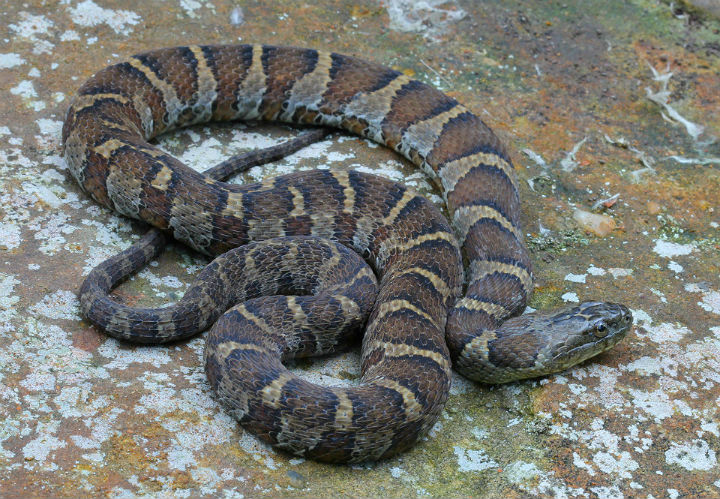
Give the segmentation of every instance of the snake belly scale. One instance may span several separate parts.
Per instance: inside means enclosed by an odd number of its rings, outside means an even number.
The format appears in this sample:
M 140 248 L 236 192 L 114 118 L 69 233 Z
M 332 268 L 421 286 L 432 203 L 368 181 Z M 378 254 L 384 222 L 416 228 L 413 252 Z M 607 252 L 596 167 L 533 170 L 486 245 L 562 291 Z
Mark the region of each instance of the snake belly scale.
M 281 299 L 266 311 L 262 297 L 237 305 L 223 303 L 204 280 L 197 287 L 200 321 L 177 316 L 166 321 L 151 310 L 99 313 L 89 290 L 81 299 L 84 313 L 114 336 L 133 341 L 164 343 L 204 330 L 218 315 L 207 310 L 233 307 L 212 327 L 206 347 L 206 372 L 221 401 L 246 427 L 280 449 L 322 461 L 351 462 L 383 458 L 408 448 L 435 424 L 449 393 L 451 363 L 466 376 L 483 382 L 502 382 L 557 371 L 612 346 L 628 331 L 629 311 L 620 305 L 590 302 L 541 320 L 519 317 L 532 291 L 532 269 L 519 224 L 520 201 L 512 163 L 504 147 L 480 118 L 447 95 L 401 73 L 358 58 L 309 49 L 260 45 L 174 47 L 148 52 L 101 70 L 82 86 L 68 112 L 63 131 L 64 154 L 72 173 L 83 189 L 98 202 L 122 214 L 145 221 L 204 254 L 219 255 L 250 242 L 272 240 L 237 255 L 247 276 L 261 275 L 260 256 L 270 252 L 286 262 L 301 261 L 308 255 L 322 253 L 333 261 L 342 251 L 312 238 L 327 238 L 355 251 L 369 263 L 378 279 L 377 299 L 367 301 L 366 294 L 328 288 L 324 299 L 336 317 L 325 322 L 353 324 L 364 319 L 349 319 L 352 310 L 369 310 L 362 346 L 362 384 L 349 388 L 317 387 L 294 376 L 281 365 L 282 358 L 298 351 L 327 351 L 315 337 L 301 341 L 310 326 L 301 326 L 292 346 L 268 324 L 277 316 L 280 328 L 308 316 L 311 305 L 294 298 Z M 147 142 L 165 131 L 204 122 L 253 119 L 336 127 L 390 147 L 420 167 L 440 186 L 452 224 L 429 201 L 396 183 L 367 173 L 321 170 L 294 173 L 238 187 L 200 174 Z M 566 332 L 568 322 L 585 330 L 561 341 L 561 355 L 551 348 L 546 328 Z M 375 285 L 365 271 L 355 269 L 347 275 L 354 284 Z M 216 266 L 221 284 L 229 285 L 228 271 Z M 285 286 L 315 293 L 316 284 Z M 279 250 L 277 241 L 286 240 L 292 250 Z M 243 293 L 243 299 L 263 293 Z M 179 329 L 182 320 L 193 327 Z

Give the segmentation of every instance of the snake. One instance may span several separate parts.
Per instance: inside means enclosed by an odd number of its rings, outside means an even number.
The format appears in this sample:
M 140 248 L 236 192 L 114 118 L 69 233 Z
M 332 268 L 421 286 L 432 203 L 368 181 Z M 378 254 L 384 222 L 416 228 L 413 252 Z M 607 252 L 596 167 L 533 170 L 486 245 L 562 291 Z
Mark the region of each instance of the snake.
M 204 353 L 205 371 L 216 398 L 242 426 L 279 450 L 323 462 L 348 463 L 385 459 L 410 448 L 435 425 L 449 396 L 451 368 L 480 383 L 504 383 L 561 371 L 614 346 L 632 326 L 631 310 L 617 303 L 592 301 L 522 315 L 533 289 L 533 268 L 522 235 L 517 175 L 507 149 L 480 117 L 450 96 L 399 71 L 357 57 L 299 47 L 246 44 L 171 47 L 146 52 L 100 70 L 80 87 L 68 110 L 62 132 L 63 155 L 74 179 L 97 203 L 156 228 L 135 245 L 91 272 L 80 291 L 81 312 L 93 323 L 118 339 L 139 343 L 164 343 L 187 338 L 209 328 Z M 149 142 L 167 131 L 204 122 L 254 120 L 339 129 L 391 148 L 424 171 L 441 193 L 448 216 L 426 198 L 389 179 L 359 171 L 323 169 L 296 172 L 241 185 L 223 182 L 224 173 L 201 174 Z M 153 257 L 166 234 L 204 254 L 216 257 L 176 304 L 156 309 L 124 306 L 107 297 L 112 287 Z M 305 380 L 285 368 L 288 359 L 334 352 L 347 340 L 361 335 L 361 377 L 356 386 L 319 386 Z

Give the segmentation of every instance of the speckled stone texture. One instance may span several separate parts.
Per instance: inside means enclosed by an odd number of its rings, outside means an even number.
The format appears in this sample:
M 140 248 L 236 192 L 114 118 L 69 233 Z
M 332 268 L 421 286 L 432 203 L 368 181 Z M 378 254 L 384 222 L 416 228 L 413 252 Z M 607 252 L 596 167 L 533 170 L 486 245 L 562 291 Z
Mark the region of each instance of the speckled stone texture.
M 42 2 L 31 0 L 0 5 L 0 88 L 6 89 L 0 108 L 0 496 L 362 497 L 720 497 L 720 214 L 720 21 L 662 3 L 644 0 L 593 2 L 490 1 L 260 2 L 173 0 L 161 3 L 96 0 Z M 77 186 L 60 155 L 60 127 L 70 100 L 84 80 L 102 67 L 148 49 L 179 44 L 236 42 L 294 44 L 368 57 L 440 88 L 485 119 L 508 145 L 520 173 L 524 225 L 537 275 L 534 308 L 597 298 L 627 303 L 636 318 L 636 331 L 609 353 L 559 376 L 495 387 L 480 386 L 455 375 L 450 399 L 438 423 L 424 442 L 393 460 L 350 467 L 321 465 L 275 453 L 241 430 L 211 397 L 202 366 L 203 338 L 163 347 L 131 347 L 110 339 L 80 318 L 76 293 L 91 267 L 137 240 L 144 228 L 94 204 Z M 388 150 L 351 137 L 336 135 L 276 164 L 254 169 L 235 181 L 244 182 L 291 171 L 329 166 L 374 172 L 405 183 L 441 203 L 425 176 Z M 178 131 L 160 138 L 160 146 L 200 171 L 239 151 L 273 144 L 297 132 L 285 127 L 225 124 Z M 180 246 L 172 246 L 157 261 L 119 288 L 115 298 L 127 304 L 157 305 L 178 299 L 207 260 Z M 326 361 L 297 363 L 293 370 L 314 381 L 352 385 L 360 374 L 356 351 Z M 576 223 L 576 209 L 612 218 L 605 235 Z

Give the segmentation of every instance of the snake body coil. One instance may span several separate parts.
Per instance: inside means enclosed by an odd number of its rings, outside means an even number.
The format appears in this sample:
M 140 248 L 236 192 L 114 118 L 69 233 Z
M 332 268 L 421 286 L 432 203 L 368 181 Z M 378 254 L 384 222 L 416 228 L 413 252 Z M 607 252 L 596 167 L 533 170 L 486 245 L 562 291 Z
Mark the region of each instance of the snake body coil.
M 520 205 L 511 159 L 490 129 L 473 113 L 448 96 L 397 71 L 353 57 L 300 48 L 251 45 L 178 47 L 145 53 L 100 71 L 82 86 L 67 115 L 63 131 L 64 155 L 77 182 L 98 202 L 128 216 L 143 220 L 203 253 L 217 255 L 252 241 L 273 240 L 232 254 L 233 263 L 216 264 L 174 309 L 117 308 L 103 297 L 115 281 L 140 261 L 114 264 L 99 272 L 101 285 L 84 287 L 80 297 L 84 313 L 115 337 L 142 342 L 170 341 L 196 333 L 215 322 L 206 347 L 206 372 L 220 399 L 241 422 L 267 441 L 290 452 L 325 461 L 350 462 L 387 457 L 408 447 L 433 426 L 449 394 L 451 361 L 466 376 L 483 382 L 502 382 L 561 370 L 615 344 L 629 328 L 630 312 L 618 304 L 587 303 L 549 316 L 511 318 L 522 312 L 533 288 L 531 266 L 518 222 Z M 392 148 L 422 168 L 441 188 L 454 228 L 429 201 L 397 184 L 370 174 L 325 170 L 296 173 L 242 186 L 227 184 L 196 172 L 146 142 L 165 131 L 202 122 L 255 119 L 330 126 L 349 131 Z M 362 384 L 354 388 L 328 388 L 312 385 L 290 374 L 280 362 L 283 357 L 335 349 L 321 329 L 357 326 L 371 308 L 362 346 Z M 342 249 L 314 237 L 334 240 L 363 256 L 377 275 L 379 290 L 373 306 L 374 278 L 359 267 L 342 274 L 351 286 L 345 289 L 328 277 L 341 262 Z M 279 270 L 264 280 L 263 260 L 274 261 Z M 291 270 L 319 253 L 325 256 L 301 272 Z M 312 297 L 252 298 L 267 294 L 316 295 Z M 241 290 L 229 298 L 221 290 L 234 286 L 239 278 Z M 325 320 L 312 319 L 317 308 L 326 310 Z M 468 261 L 465 281 L 461 254 Z M 239 269 L 235 278 L 225 265 Z M 295 331 L 284 337 L 276 329 Z M 302 273 L 309 281 L 296 283 Z

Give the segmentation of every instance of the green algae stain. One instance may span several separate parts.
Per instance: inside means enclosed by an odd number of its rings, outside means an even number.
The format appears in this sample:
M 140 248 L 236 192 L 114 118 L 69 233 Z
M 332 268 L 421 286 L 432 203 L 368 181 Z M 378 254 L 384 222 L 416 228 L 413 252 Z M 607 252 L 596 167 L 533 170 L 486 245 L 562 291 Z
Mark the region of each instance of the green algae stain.
M 542 251 L 556 253 L 564 252 L 571 248 L 576 248 L 580 246 L 584 247 L 589 245 L 590 241 L 583 231 L 569 229 L 561 231 L 550 233 L 543 235 L 534 235 L 526 236 L 526 243 L 529 250 L 533 253 Z

